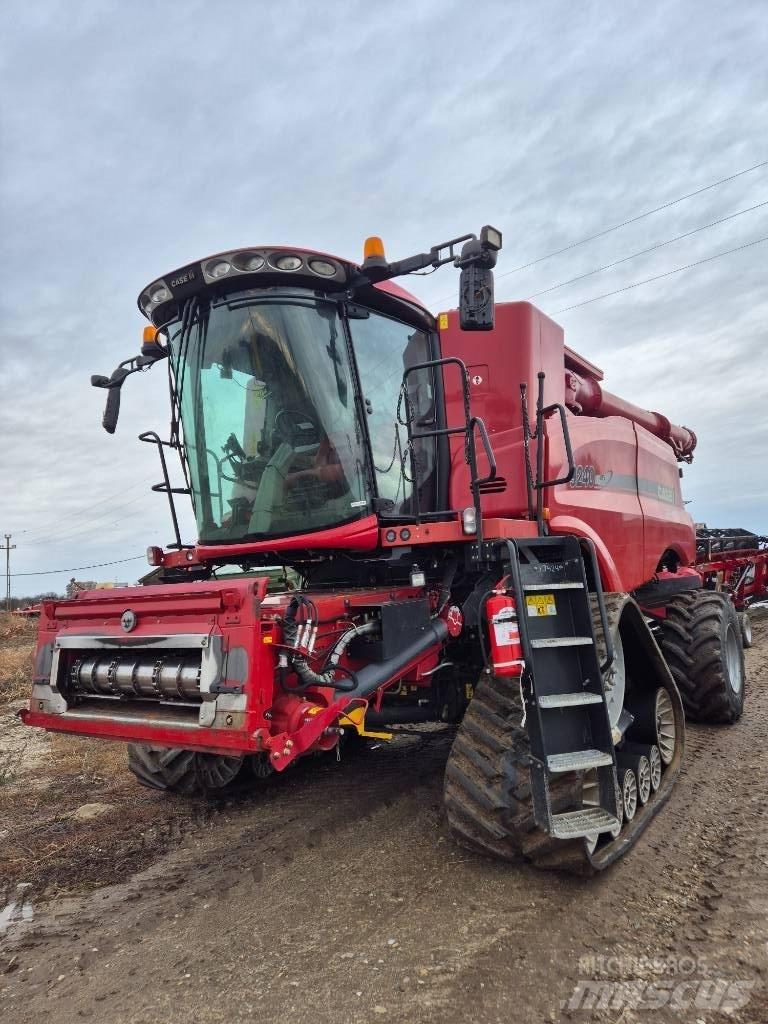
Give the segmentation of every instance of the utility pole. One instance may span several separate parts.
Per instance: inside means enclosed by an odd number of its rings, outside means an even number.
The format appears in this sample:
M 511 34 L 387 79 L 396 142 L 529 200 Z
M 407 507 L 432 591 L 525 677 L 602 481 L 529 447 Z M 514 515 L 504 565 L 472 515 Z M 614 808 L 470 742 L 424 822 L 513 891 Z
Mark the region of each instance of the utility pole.
M 5 545 L 0 545 L 0 550 L 6 550 L 6 611 L 11 612 L 11 585 L 10 562 L 10 551 L 15 549 L 16 545 L 10 543 L 11 538 L 11 534 L 5 534 Z

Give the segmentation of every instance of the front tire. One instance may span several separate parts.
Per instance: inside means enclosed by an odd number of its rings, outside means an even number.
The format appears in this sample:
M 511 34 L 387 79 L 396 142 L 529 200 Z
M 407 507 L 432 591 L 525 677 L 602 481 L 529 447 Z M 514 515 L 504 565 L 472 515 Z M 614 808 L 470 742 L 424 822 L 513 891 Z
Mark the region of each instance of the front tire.
M 693 722 L 731 724 L 739 719 L 744 708 L 745 674 L 742 633 L 739 618 L 730 600 L 718 592 L 701 590 L 677 595 L 668 603 L 666 617 L 662 622 L 661 648 L 680 692 L 687 718 Z
M 243 755 L 228 756 L 198 752 L 176 748 L 161 748 L 138 744 L 128 744 L 128 767 L 141 785 L 152 789 L 189 795 L 196 793 L 213 793 L 222 791 L 232 784 L 239 775 L 244 763 Z

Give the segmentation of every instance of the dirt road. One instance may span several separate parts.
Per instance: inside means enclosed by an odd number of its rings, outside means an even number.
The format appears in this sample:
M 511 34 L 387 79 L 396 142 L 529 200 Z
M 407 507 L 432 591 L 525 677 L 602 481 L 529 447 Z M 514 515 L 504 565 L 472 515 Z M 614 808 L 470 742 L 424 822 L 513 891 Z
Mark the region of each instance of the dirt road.
M 750 678 L 747 713 L 737 727 L 690 728 L 683 775 L 669 803 L 632 852 L 606 873 L 587 882 L 478 859 L 453 845 L 440 817 L 442 772 L 452 736 L 448 731 L 408 737 L 341 762 L 314 766 L 237 798 L 186 823 L 163 857 L 137 843 L 132 866 L 119 856 L 119 881 L 80 896 L 37 903 L 35 893 L 18 891 L 15 899 L 26 907 L 0 941 L 0 1019 L 6 1024 L 26 1024 L 49 1015 L 58 1022 L 92 1020 L 105 1024 L 241 1022 L 488 1022 L 579 1020 L 768 1022 L 768 819 L 765 802 L 768 733 L 768 618 L 755 623 L 756 645 L 747 655 Z M 145 794 L 160 826 L 164 815 L 178 817 L 178 803 Z M 67 871 L 77 872 L 77 846 L 57 868 L 65 889 Z

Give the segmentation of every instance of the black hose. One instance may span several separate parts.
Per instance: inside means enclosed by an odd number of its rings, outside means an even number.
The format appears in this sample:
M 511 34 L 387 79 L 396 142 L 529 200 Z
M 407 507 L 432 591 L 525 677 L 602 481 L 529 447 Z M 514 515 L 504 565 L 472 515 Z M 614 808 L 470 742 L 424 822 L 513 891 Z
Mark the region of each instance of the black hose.
M 357 687 L 357 676 L 350 670 L 338 665 L 333 665 L 321 672 L 313 670 L 304 656 L 297 652 L 289 652 L 288 656 L 292 668 L 301 681 L 301 685 L 285 689 L 300 691 L 310 687 L 328 687 L 345 692 L 353 692 Z M 285 645 L 290 648 L 295 647 L 298 634 L 298 626 L 296 619 L 299 607 L 304 606 L 307 610 L 307 622 L 312 622 L 317 625 L 317 611 L 315 603 L 301 595 L 296 595 L 289 604 L 283 622 L 283 634 Z M 351 685 L 341 684 L 334 676 L 338 670 L 351 680 Z

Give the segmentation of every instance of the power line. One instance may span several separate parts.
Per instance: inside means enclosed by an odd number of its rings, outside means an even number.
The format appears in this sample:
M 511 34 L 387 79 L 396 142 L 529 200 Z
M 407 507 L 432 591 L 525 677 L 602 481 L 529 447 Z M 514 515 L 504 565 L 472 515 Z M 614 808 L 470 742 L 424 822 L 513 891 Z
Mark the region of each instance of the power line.
M 768 235 L 764 237 L 731 249 L 674 269 L 666 272 L 625 286 L 555 311 L 553 315 L 569 311 L 600 300 L 641 286 L 673 275 L 756 245 L 768 240 Z
M 92 503 L 86 508 L 77 509 L 63 514 L 57 518 L 57 523 L 70 517 L 84 515 L 91 512 L 95 508 L 116 498 L 120 498 L 126 493 L 144 485 L 157 476 L 153 476 L 144 478 L 125 488 L 120 491 Z M 27 530 L 16 531 L 18 535 L 23 534 L 47 532 L 49 528 L 31 528 Z
M 92 532 L 99 532 L 110 529 L 120 523 L 135 517 L 150 514 L 154 509 L 148 508 L 141 508 L 120 516 L 110 522 L 102 522 L 122 509 L 118 508 L 109 511 L 87 523 L 73 524 L 72 529 L 59 535 L 52 534 L 47 530 L 48 535 L 41 538 L 36 537 L 24 539 L 27 544 L 37 547 L 46 545 L 66 542 L 86 536 Z M 136 502 L 128 502 L 123 509 L 127 506 Z M 161 506 L 156 505 L 155 509 Z
M 30 572 L 12 573 L 12 577 L 22 577 L 45 575 L 50 575 L 67 572 L 75 572 L 87 569 L 99 568 L 143 559 L 147 556 L 143 555 L 144 554 L 123 559 L 83 566 L 63 568 L 54 570 L 49 570 Z
M 636 222 L 647 217 L 730 181 L 750 172 L 768 165 L 768 159 L 684 195 L 645 212 L 624 220 L 619 223 L 577 241 L 570 243 L 566 246 L 506 272 L 498 277 L 505 277 L 538 264 L 546 260 L 562 254 L 574 248 Z
M 711 222 L 637 252 L 630 255 L 541 290 L 526 297 L 527 300 L 535 298 L 617 266 L 638 257 L 657 250 L 665 246 L 688 237 L 712 227 L 716 226 L 768 205 L 768 199 L 749 208 Z
M 765 160 L 672 200 L 666 202 L 654 208 L 626 219 L 614 225 L 586 237 L 570 243 L 563 247 L 496 276 L 496 281 L 506 277 L 569 251 L 588 242 L 606 235 L 661 211 L 671 207 L 755 170 L 768 166 L 768 160 Z M 452 294 L 434 301 L 435 306 L 454 296 Z

